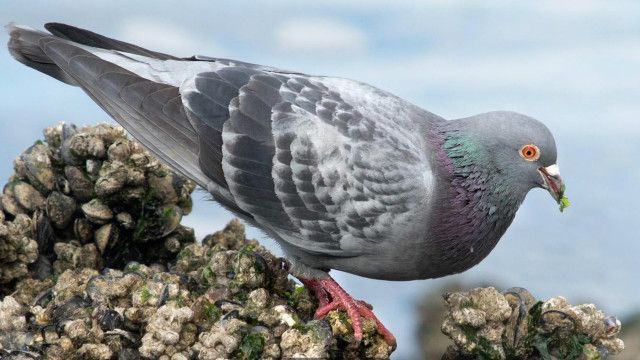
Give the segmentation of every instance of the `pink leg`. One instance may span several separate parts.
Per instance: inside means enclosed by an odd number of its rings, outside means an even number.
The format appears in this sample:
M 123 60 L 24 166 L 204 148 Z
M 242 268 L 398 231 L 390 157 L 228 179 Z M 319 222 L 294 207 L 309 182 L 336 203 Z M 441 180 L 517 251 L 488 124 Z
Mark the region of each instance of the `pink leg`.
M 313 279 L 299 279 L 306 287 L 312 290 L 316 297 L 319 303 L 319 307 L 323 307 L 329 303 L 329 296 L 325 290 L 322 287 L 317 280 Z
M 378 333 L 382 335 L 387 343 L 395 348 L 396 344 L 395 338 L 391 333 L 376 317 L 368 304 L 363 301 L 356 301 L 334 280 L 330 277 L 325 279 L 300 279 L 303 284 L 311 289 L 315 294 L 319 302 L 319 306 L 315 313 L 315 318 L 321 318 L 331 311 L 337 309 L 344 309 L 351 320 L 355 339 L 360 342 L 363 336 L 362 329 L 361 316 L 367 319 L 371 319 L 375 321 Z

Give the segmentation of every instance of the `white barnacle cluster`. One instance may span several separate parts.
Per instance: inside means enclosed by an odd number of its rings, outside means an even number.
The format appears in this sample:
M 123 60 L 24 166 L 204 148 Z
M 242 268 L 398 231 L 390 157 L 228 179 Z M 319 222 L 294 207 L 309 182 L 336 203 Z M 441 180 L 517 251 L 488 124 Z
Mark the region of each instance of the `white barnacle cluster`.
M 142 356 L 148 358 L 160 358 L 164 355 L 173 360 L 187 360 L 192 356 L 190 346 L 196 334 L 195 326 L 188 326 L 188 322 L 193 318 L 193 311 L 188 307 L 178 307 L 173 304 L 168 304 L 160 307 L 148 320 L 146 327 L 146 332 L 141 340 L 142 344 L 139 350 Z
M 606 317 L 594 304 L 571 305 L 561 296 L 552 298 L 546 301 L 537 301 L 527 290 L 520 288 L 513 288 L 501 293 L 493 287 L 473 289 L 467 292 L 457 292 L 444 295 L 447 314 L 441 329 L 454 343 L 446 352 L 443 359 L 472 358 L 497 359 L 564 358 L 570 357 L 577 359 L 605 359 L 610 355 L 616 355 L 624 349 L 624 343 L 617 337 L 621 326 L 619 321 L 613 316 Z
M 0 349 L 9 349 L 20 346 L 25 342 L 28 335 L 27 330 L 27 322 L 25 317 L 26 309 L 11 296 L 6 296 L 0 303 Z
M 504 358 L 505 354 L 501 344 L 502 336 L 506 327 L 505 323 L 510 317 L 512 310 L 504 296 L 493 287 L 477 288 L 465 293 L 459 292 L 444 295 L 448 312 L 442 326 L 442 331 L 453 340 L 457 347 L 463 352 L 469 354 L 477 353 L 480 346 L 485 347 L 487 352 L 494 353 L 497 358 Z
M 33 229 L 32 219 L 24 214 L 20 214 L 14 217 L 13 220 L 6 220 L 3 212 L 0 206 L 0 284 L 6 284 L 16 279 L 26 276 L 28 273 L 28 266 L 36 261 L 38 254 L 38 247 Z

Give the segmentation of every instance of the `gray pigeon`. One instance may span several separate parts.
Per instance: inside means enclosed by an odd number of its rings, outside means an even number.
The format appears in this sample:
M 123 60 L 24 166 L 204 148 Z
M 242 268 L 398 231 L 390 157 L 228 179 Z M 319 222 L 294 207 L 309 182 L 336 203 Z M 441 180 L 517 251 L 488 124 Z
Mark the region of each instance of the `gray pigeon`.
M 373 314 L 366 303 L 352 299 L 328 274 L 331 268 L 375 279 L 406 280 L 434 278 L 465 271 L 486 257 L 504 233 L 529 190 L 538 187 L 547 189 L 562 208 L 567 205 L 556 161 L 556 146 L 552 134 L 542 123 L 524 115 L 502 111 L 448 121 L 380 89 L 352 80 L 323 76 L 315 76 L 233 60 L 200 56 L 181 58 L 149 50 L 68 25 L 53 23 L 44 25 L 49 33 L 9 24 L 10 40 L 7 47 L 15 59 L 26 65 L 85 91 L 91 98 L 155 155 L 208 191 L 218 203 L 276 239 L 288 258 L 290 272 L 314 291 L 320 304 L 315 316 L 320 317 L 335 308 L 345 309 L 351 318 L 356 339 L 362 339 L 361 316 L 374 319 L 389 345 L 396 341 Z

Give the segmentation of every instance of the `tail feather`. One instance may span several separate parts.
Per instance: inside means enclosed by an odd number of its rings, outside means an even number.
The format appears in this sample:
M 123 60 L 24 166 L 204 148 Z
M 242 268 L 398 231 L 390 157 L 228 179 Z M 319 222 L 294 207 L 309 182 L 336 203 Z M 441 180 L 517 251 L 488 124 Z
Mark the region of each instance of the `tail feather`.
M 118 51 L 145 56 L 161 60 L 181 60 L 179 58 L 166 54 L 149 50 L 132 44 L 117 40 L 95 33 L 91 31 L 60 23 L 47 23 L 44 28 L 57 37 L 85 45 L 98 48 Z
M 11 55 L 18 61 L 28 66 L 66 83 L 71 85 L 78 86 L 77 82 L 52 61 L 43 51 L 39 44 L 41 40 L 52 37 L 52 35 L 47 33 L 26 27 L 10 24 L 6 26 L 11 38 L 8 43 L 8 48 Z

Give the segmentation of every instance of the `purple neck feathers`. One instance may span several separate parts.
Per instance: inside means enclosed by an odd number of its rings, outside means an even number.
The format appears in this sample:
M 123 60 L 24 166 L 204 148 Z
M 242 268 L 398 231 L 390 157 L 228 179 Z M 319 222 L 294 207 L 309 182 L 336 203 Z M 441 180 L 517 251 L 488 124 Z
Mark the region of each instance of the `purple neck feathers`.
M 493 249 L 512 221 L 518 208 L 524 197 L 517 195 L 499 175 L 499 171 L 493 168 L 482 148 L 476 147 L 472 139 L 465 136 L 464 129 L 455 128 L 448 124 L 432 131 L 427 139 L 435 152 L 433 160 L 439 181 L 436 188 L 435 208 L 430 217 L 431 228 L 428 233 L 429 251 L 427 255 L 430 259 L 431 276 L 436 277 L 461 272 L 479 263 Z M 439 266 L 433 266 L 435 261 Z

